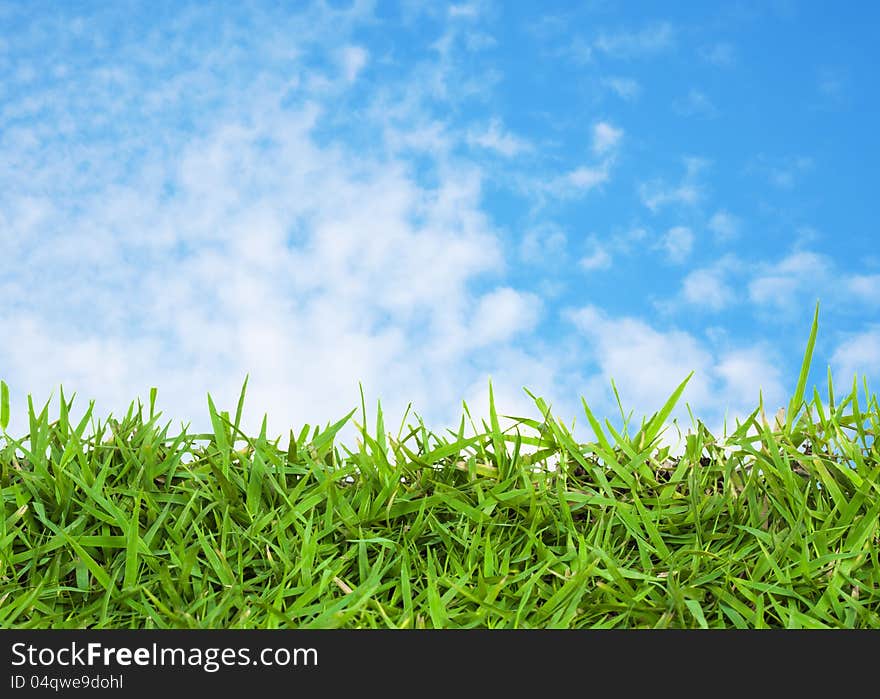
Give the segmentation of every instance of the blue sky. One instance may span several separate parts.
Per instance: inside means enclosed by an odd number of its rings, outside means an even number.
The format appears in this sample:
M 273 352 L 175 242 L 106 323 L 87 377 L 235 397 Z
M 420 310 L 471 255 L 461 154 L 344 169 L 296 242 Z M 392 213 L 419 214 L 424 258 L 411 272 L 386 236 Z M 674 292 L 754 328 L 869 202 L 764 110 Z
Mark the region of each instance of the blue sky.
M 335 419 L 359 403 L 358 381 L 398 419 L 408 404 L 435 425 L 455 421 L 463 399 L 483 413 L 490 375 L 503 410 L 535 414 L 523 385 L 546 397 L 566 421 L 579 416 L 581 395 L 605 415 L 616 413 L 612 377 L 628 410 L 650 414 L 691 370 L 696 371 L 684 399 L 713 427 L 756 406 L 759 389 L 773 409 L 785 403 L 795 381 L 816 300 L 822 304 L 813 378 L 821 382 L 829 364 L 840 384 L 880 376 L 880 256 L 877 251 L 878 49 L 873 31 L 880 13 L 871 3 L 768 2 L 398 3 L 330 0 L 318 3 L 0 3 L 0 230 L 5 254 L 0 272 L 0 369 L 21 414 L 27 392 L 44 401 L 60 385 L 116 414 L 156 385 L 167 416 L 204 424 L 206 391 L 230 407 L 247 372 L 252 422 L 268 411 L 270 430 Z

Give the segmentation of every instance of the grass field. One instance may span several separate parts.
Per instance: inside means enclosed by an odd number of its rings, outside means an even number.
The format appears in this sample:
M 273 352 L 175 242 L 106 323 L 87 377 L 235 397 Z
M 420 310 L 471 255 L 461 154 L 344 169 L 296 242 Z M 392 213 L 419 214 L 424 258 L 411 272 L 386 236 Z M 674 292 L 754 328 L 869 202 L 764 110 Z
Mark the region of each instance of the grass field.
M 712 435 L 696 418 L 680 458 L 662 444 L 662 431 L 685 383 L 656 414 L 619 432 L 582 405 L 596 440 L 580 444 L 536 396 L 543 421 L 521 420 L 505 430 L 490 397 L 489 418 L 477 424 L 465 415 L 458 430 L 435 435 L 415 416 L 391 433 L 379 408 L 367 423 L 366 407 L 325 429 L 307 427 L 282 439 L 245 435 L 239 429 L 245 390 L 233 415 L 217 410 L 209 398 L 212 434 L 171 433 L 156 411 L 154 390 L 147 405 L 134 405 L 123 419 L 95 420 L 90 409 L 74 424 L 63 392 L 57 420 L 29 401 L 29 433 L 20 440 L 4 433 L 9 419 L 9 393 L 3 383 L 0 448 L 0 627 L 177 628 L 384 627 L 725 627 L 880 627 L 880 454 L 875 438 L 880 425 L 880 406 L 865 384 L 837 397 L 829 379 L 826 399 L 805 392 L 817 324 L 815 320 L 798 382 L 786 411 L 766 417 L 761 406 L 723 437 Z M 347 448 L 334 439 L 348 419 L 356 422 L 360 437 Z

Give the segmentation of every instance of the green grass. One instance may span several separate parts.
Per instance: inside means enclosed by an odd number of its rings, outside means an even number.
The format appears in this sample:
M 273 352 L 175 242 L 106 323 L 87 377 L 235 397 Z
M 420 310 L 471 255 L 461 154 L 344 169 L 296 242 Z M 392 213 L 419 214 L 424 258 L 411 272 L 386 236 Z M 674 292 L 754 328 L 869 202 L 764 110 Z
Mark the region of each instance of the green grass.
M 620 431 L 582 404 L 596 441 L 583 444 L 534 396 L 544 420 L 519 419 L 503 430 L 490 393 L 489 420 L 475 425 L 466 409 L 458 430 L 436 434 L 415 417 L 391 432 L 379 407 L 367 422 L 366 407 L 323 429 L 306 427 L 282 439 L 240 431 L 244 392 L 233 417 L 209 403 L 212 434 L 170 433 L 156 409 L 155 389 L 147 406 L 133 405 L 123 419 L 94 420 L 91 405 L 81 420 L 71 422 L 71 402 L 62 393 L 57 420 L 29 401 L 29 432 L 21 439 L 8 435 L 8 390 L 0 385 L 0 488 L 0 628 L 61 628 L 497 627 L 880 628 L 880 453 L 875 439 L 880 422 L 877 397 L 854 383 L 848 395 L 836 397 L 829 376 L 827 400 L 805 391 L 816 326 L 815 320 L 802 371 L 784 416 L 766 418 L 762 406 L 721 438 L 695 419 L 681 457 L 671 457 L 662 432 L 684 383 L 657 414 Z M 337 432 L 351 419 L 360 435 L 350 448 L 337 444 Z

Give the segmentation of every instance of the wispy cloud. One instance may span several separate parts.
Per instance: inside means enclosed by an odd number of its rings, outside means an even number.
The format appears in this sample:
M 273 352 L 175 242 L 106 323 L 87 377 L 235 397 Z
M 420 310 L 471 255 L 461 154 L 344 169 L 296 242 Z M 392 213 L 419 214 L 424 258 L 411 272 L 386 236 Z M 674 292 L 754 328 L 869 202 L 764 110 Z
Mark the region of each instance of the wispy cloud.
M 566 310 L 566 317 L 580 330 L 599 372 L 589 380 L 587 399 L 596 402 L 599 395 L 608 398 L 610 380 L 614 380 L 624 405 L 643 406 L 646 413 L 661 406 L 678 383 L 693 370 L 695 374 L 688 385 L 682 401 L 673 415 L 688 424 L 686 401 L 698 415 L 702 413 L 717 422 L 712 427 L 717 430 L 724 416 L 717 409 L 717 405 L 728 405 L 733 415 L 746 413 L 757 401 L 759 390 L 763 389 L 765 399 L 769 405 L 780 404 L 785 394 L 778 367 L 778 360 L 766 346 L 759 343 L 735 347 L 715 348 L 688 332 L 674 329 L 658 329 L 642 319 L 632 316 L 612 317 L 593 305 Z
M 728 242 L 736 238 L 739 234 L 741 223 L 739 219 L 727 210 L 722 209 L 715 212 L 710 219 L 708 223 L 708 227 L 715 235 L 717 240 L 721 242 Z
M 776 354 L 767 344 L 759 342 L 753 346 L 727 351 L 718 358 L 714 367 L 714 372 L 721 381 L 722 389 L 730 405 L 739 407 L 743 412 L 751 410 L 758 402 L 757 388 L 766 405 L 772 409 L 782 404 L 787 394 Z
M 612 57 L 629 58 L 654 55 L 672 48 L 675 42 L 675 31 L 673 25 L 668 22 L 658 22 L 636 31 L 626 30 L 600 32 L 593 44 L 595 49 Z
M 689 273 L 683 281 L 682 295 L 685 301 L 692 305 L 706 308 L 715 311 L 721 310 L 730 304 L 734 297 L 731 288 L 725 283 L 718 270 L 714 269 L 700 269 Z
M 488 50 L 498 46 L 498 40 L 489 33 L 477 31 L 473 31 L 465 33 L 464 43 L 468 51 L 475 52 Z
M 569 41 L 553 51 L 553 55 L 571 62 L 575 65 L 583 67 L 591 63 L 593 59 L 593 46 L 581 36 L 575 36 Z
M 689 388 L 689 399 L 704 402 L 709 396 L 709 385 L 706 374 L 711 364 L 711 355 L 697 340 L 687 333 L 678 331 L 658 331 L 642 320 L 634 317 L 613 318 L 595 306 L 589 305 L 568 311 L 568 318 L 589 342 L 593 359 L 599 367 L 602 386 L 596 386 L 597 391 L 606 392 L 612 378 L 616 383 L 626 404 L 644 406 L 647 412 L 653 406 L 660 407 L 679 381 L 684 379 L 692 369 L 703 370 Z M 651 362 L 645 362 L 643 357 L 652 357 Z
M 546 179 L 529 179 L 528 188 L 540 198 L 569 199 L 581 197 L 609 181 L 611 170 L 624 135 L 623 129 L 616 127 L 605 121 L 599 121 L 591 128 L 591 151 L 597 161 L 579 165 L 565 172 Z
M 773 264 L 765 264 L 748 284 L 748 293 L 751 300 L 760 306 L 778 309 L 792 309 L 802 306 L 801 295 L 814 289 L 827 278 L 832 268 L 832 263 L 827 257 L 810 251 L 798 251 Z
M 651 247 L 652 234 L 645 228 L 637 226 L 619 230 L 601 236 L 593 233 L 584 238 L 584 253 L 578 261 L 578 265 L 585 270 L 591 271 L 610 268 L 615 259 L 627 257 Z M 656 240 L 652 243 L 657 249 L 658 245 Z
M 793 189 L 805 175 L 813 169 L 813 159 L 807 156 L 796 156 L 774 157 L 761 154 L 750 161 L 746 169 L 747 173 L 757 173 L 763 176 L 772 185 L 781 189 Z
M 880 274 L 854 274 L 846 280 L 846 290 L 852 294 L 863 302 L 872 305 L 876 305 L 880 304 Z
M 656 243 L 654 247 L 663 251 L 667 260 L 676 264 L 680 264 L 687 260 L 693 250 L 694 242 L 694 235 L 690 228 L 683 226 L 675 226 L 667 231 Z
M 673 205 L 693 206 L 699 202 L 703 195 L 703 188 L 698 179 L 699 174 L 703 171 L 709 162 L 703 158 L 689 157 L 684 159 L 685 172 L 679 183 L 671 184 L 664 179 L 659 178 L 642 183 L 639 187 L 639 193 L 642 203 L 650 210 L 655 213 L 666 206 Z
M 781 318 L 792 317 L 797 310 L 808 307 L 820 298 L 827 310 L 845 308 L 848 312 L 863 314 L 880 304 L 880 274 L 854 274 L 842 268 L 829 256 L 809 249 L 795 249 L 776 260 L 727 253 L 709 264 L 703 264 L 687 272 L 683 279 L 679 293 L 673 298 L 658 304 L 667 310 L 675 310 L 684 307 L 715 312 L 749 301 L 757 308 L 759 316 L 779 322 Z M 655 244 L 663 249 L 663 238 Z
M 574 18 L 569 15 L 548 15 L 535 22 L 529 24 L 527 31 L 545 44 L 554 43 L 548 54 L 563 59 L 581 67 L 591 64 L 597 57 L 616 59 L 629 59 L 654 56 L 674 48 L 676 40 L 676 30 L 672 23 L 667 21 L 655 22 L 638 28 L 622 27 L 613 29 L 607 28 L 599 31 L 589 40 L 580 33 L 572 33 L 571 28 Z
M 369 54 L 363 47 L 357 46 L 347 46 L 340 51 L 340 60 L 344 77 L 346 82 L 350 83 L 355 81 L 368 62 Z
M 623 136 L 623 130 L 613 126 L 607 122 L 603 121 L 595 124 L 593 128 L 593 140 L 592 147 L 595 154 L 603 157 L 617 148 Z
M 650 231 L 640 225 L 635 225 L 617 231 L 608 238 L 607 246 L 616 253 L 629 254 L 643 250 L 646 243 L 651 237 Z
M 537 225 L 528 228 L 523 234 L 519 246 L 519 256 L 522 261 L 533 265 L 537 263 L 560 259 L 565 253 L 568 238 L 565 230 L 558 225 L 547 222 L 543 222 Z
M 627 101 L 636 101 L 640 96 L 642 91 L 641 84 L 636 80 L 632 78 L 615 76 L 603 78 L 602 82 L 605 86 L 619 97 Z
M 531 293 L 518 291 L 509 287 L 501 287 L 480 297 L 472 323 L 471 337 L 477 346 L 507 342 L 520 333 L 533 329 L 540 319 L 542 311 L 542 303 L 539 297 Z
M 482 9 L 482 3 L 478 2 L 469 2 L 449 5 L 448 13 L 451 18 L 456 19 L 474 20 L 480 16 Z
M 690 306 L 716 312 L 722 310 L 734 302 L 736 295 L 729 279 L 729 273 L 742 265 L 735 257 L 729 255 L 708 266 L 696 269 L 688 273 L 683 280 L 681 292 L 681 299 Z
M 831 357 L 831 364 L 833 376 L 843 388 L 850 387 L 854 377 L 873 376 L 880 374 L 880 327 L 875 325 L 863 331 L 852 334 L 838 343 Z
M 603 246 L 595 236 L 591 236 L 588 240 L 588 251 L 578 262 L 579 266 L 586 271 L 592 271 L 609 268 L 612 263 L 612 257 L 604 245 Z
M 582 165 L 552 179 L 541 187 L 542 191 L 561 199 L 581 197 L 609 180 L 610 174 L 610 165 L 607 161 L 594 165 Z
M 531 150 L 532 146 L 528 141 L 505 129 L 500 119 L 494 117 L 487 125 L 481 128 L 473 128 L 469 130 L 466 139 L 469 144 L 492 151 L 509 158 Z

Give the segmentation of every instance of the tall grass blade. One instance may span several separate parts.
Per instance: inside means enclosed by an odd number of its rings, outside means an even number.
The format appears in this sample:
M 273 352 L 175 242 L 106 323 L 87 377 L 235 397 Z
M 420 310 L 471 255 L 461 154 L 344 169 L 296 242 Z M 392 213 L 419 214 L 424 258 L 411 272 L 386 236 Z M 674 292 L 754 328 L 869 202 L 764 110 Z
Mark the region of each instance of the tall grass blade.
M 8 386 L 5 381 L 0 380 L 0 430 L 5 431 L 9 424 L 10 416 L 10 399 Z
M 789 403 L 786 418 L 786 433 L 790 434 L 796 418 L 803 406 L 803 399 L 812 359 L 818 328 L 819 303 L 817 302 L 805 353 L 802 364 L 795 391 Z

